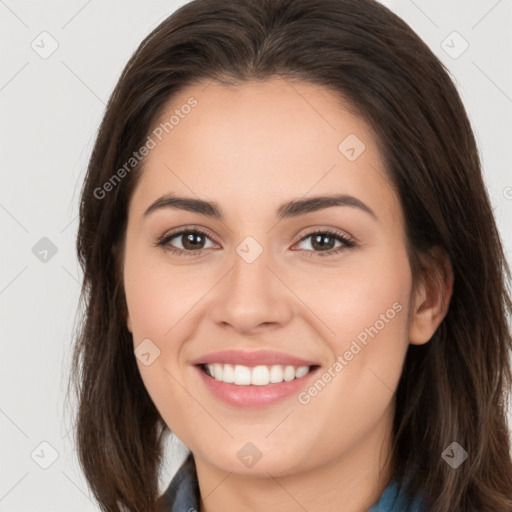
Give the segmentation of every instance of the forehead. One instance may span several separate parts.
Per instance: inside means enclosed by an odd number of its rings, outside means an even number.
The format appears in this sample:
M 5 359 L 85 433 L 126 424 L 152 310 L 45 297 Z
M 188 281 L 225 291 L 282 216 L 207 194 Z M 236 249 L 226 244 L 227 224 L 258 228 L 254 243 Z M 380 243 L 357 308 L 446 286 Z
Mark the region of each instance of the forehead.
M 141 178 L 132 201 L 146 206 L 159 195 L 174 191 L 211 199 L 247 210 L 261 209 L 264 205 L 279 204 L 290 198 L 337 192 L 355 195 L 365 202 L 381 202 L 374 209 L 387 209 L 390 214 L 399 206 L 384 169 L 377 147 L 374 133 L 364 121 L 352 113 L 346 103 L 331 91 L 314 84 L 277 78 L 262 82 L 245 82 L 235 86 L 206 82 L 185 88 L 171 99 L 149 133 L 155 144 L 147 156 Z

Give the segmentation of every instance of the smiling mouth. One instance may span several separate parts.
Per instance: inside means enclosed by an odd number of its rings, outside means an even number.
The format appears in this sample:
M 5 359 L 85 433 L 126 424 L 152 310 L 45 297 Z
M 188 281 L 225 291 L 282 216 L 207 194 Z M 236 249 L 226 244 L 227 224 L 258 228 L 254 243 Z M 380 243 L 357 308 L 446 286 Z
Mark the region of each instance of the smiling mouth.
M 250 366 L 216 363 L 211 364 L 202 364 L 198 365 L 205 374 L 217 381 L 238 386 L 262 386 L 282 383 L 302 378 L 319 367 L 319 365 L 302 366 L 282 365 L 260 365 L 249 367 Z

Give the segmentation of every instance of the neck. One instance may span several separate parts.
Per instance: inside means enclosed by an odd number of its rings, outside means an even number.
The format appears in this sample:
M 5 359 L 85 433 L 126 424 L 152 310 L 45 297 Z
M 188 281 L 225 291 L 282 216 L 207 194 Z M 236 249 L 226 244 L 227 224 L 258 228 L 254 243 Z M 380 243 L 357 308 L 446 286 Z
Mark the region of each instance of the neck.
M 342 453 L 338 454 L 321 465 L 275 477 L 269 472 L 265 473 L 269 476 L 255 477 L 244 474 L 228 473 L 217 468 L 204 459 L 195 457 L 196 468 L 201 497 L 199 512 L 221 512 L 227 510 L 251 510 L 251 512 L 295 512 L 302 509 L 311 512 L 365 512 L 377 501 L 392 477 L 394 468 L 391 456 L 391 437 L 393 416 L 391 409 L 374 429 Z

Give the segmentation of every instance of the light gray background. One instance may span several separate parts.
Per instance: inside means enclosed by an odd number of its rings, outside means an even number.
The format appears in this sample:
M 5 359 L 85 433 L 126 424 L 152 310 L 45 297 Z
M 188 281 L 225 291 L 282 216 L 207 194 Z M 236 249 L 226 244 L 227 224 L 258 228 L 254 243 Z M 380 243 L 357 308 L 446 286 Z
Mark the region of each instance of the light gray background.
M 2 155 L 0 202 L 0 218 L 2 233 L 2 258 L 0 268 L 1 346 L 0 436 L 1 442 L 0 511 L 98 511 L 78 465 L 71 436 L 72 417 L 64 408 L 64 393 L 68 375 L 73 330 L 81 277 L 74 250 L 77 225 L 78 195 L 95 134 L 107 100 L 124 65 L 143 37 L 184 2 L 153 0 L 149 2 L 84 0 L 35 2 L 16 0 L 0 0 L 2 64 L 0 80 Z M 512 244 L 512 72 L 512 0 L 434 0 L 384 1 L 412 27 L 450 69 L 470 116 L 482 156 L 486 180 L 509 258 Z M 165 487 L 185 454 L 181 442 L 169 438 L 168 465 L 160 483 Z M 43 249 L 35 245 L 46 236 L 56 248 L 56 254 L 33 254 Z M 59 47 L 48 57 L 53 44 Z M 469 47 L 460 55 L 466 40 Z

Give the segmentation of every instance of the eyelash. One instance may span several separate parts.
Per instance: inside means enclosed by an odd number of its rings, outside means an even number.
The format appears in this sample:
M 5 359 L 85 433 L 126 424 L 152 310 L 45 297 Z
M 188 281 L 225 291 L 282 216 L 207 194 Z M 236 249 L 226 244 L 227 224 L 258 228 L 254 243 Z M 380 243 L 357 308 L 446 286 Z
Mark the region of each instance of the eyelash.
M 305 234 L 297 243 L 299 243 L 315 235 L 323 235 L 334 238 L 342 243 L 342 246 L 326 251 L 318 251 L 301 249 L 300 252 L 305 252 L 308 257 L 316 257 L 317 254 L 320 257 L 333 256 L 345 249 L 350 249 L 356 246 L 356 243 L 341 232 L 330 229 L 322 229 Z M 207 233 L 197 228 L 185 228 L 180 231 L 166 235 L 158 239 L 154 246 L 162 248 L 172 254 L 188 256 L 197 256 L 208 250 L 203 248 L 196 251 L 186 250 L 175 248 L 167 244 L 173 239 L 186 234 L 196 234 L 212 239 Z

